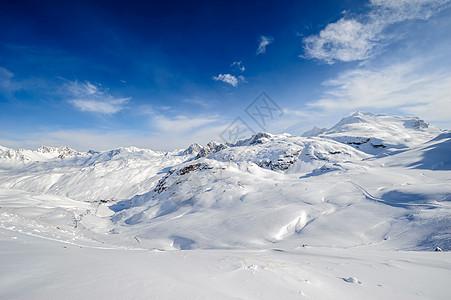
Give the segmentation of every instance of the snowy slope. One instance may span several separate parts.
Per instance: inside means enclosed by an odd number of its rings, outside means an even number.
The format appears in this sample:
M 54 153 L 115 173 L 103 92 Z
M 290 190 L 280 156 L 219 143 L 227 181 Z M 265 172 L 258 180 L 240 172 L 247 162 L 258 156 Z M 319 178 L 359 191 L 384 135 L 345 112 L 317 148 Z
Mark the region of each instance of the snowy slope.
M 135 249 L 109 249 L 103 244 L 65 243 L 39 238 L 10 230 L 0 229 L 0 264 L 3 268 L 0 283 L 0 299 L 217 299 L 392 299 L 401 300 L 428 299 L 449 299 L 448 283 L 451 257 L 449 252 L 434 253 L 395 251 L 363 251 L 359 249 L 340 249 L 307 247 L 295 249 L 233 250 L 168 251 Z
M 427 170 L 440 170 L 447 171 L 451 170 L 451 132 L 446 132 L 439 135 L 430 141 L 403 152 L 396 156 L 398 160 L 389 160 L 386 164 L 388 166 L 395 167 L 407 166 L 409 168 L 417 168 Z

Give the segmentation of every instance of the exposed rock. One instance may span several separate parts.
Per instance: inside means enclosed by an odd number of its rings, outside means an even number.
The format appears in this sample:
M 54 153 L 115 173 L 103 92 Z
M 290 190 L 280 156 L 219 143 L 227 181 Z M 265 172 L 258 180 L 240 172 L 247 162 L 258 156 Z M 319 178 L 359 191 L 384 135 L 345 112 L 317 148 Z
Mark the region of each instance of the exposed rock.
M 200 145 L 196 143 L 193 143 L 184 151 L 183 152 L 184 155 L 188 155 L 197 154 L 200 152 L 203 147 Z
M 220 151 L 224 149 L 228 148 L 228 146 L 221 143 L 220 143 L 214 141 L 210 141 L 205 147 L 201 148 L 197 156 L 196 155 L 196 159 L 207 156 Z

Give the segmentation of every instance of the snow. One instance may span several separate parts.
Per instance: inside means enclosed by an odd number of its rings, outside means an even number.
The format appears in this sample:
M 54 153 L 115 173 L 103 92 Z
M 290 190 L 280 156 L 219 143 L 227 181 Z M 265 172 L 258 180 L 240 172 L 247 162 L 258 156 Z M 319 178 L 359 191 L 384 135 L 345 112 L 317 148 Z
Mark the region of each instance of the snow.
M 302 134 L 303 137 L 308 137 L 317 136 L 327 131 L 327 128 L 322 128 L 315 126 L 313 128 L 307 131 Z
M 257 250 L 218 250 L 172 251 L 124 249 L 107 249 L 103 247 L 67 244 L 10 231 L 0 229 L 0 262 L 2 266 L 2 279 L 0 283 L 0 299 L 52 299 L 56 298 L 73 299 L 212 299 L 272 299 L 276 298 L 289 299 L 449 299 L 449 291 L 447 285 L 451 266 L 449 252 L 362 251 L 358 249 L 304 248 L 285 250 L 273 249 Z M 346 278 L 357 279 L 361 284 L 345 282 Z
M 451 134 L 440 130 L 415 117 L 384 116 L 358 112 L 344 119 L 329 130 L 299 137 L 283 134 L 261 133 L 233 144 L 210 143 L 203 147 L 195 143 L 186 149 L 166 153 L 132 147 L 100 152 L 81 153 L 66 147 L 42 147 L 35 151 L 0 148 L 0 299 L 105 298 L 147 299 L 152 298 L 248 299 L 299 298 L 324 299 L 448 299 L 451 291 L 446 284 L 451 270 L 451 160 Z
M 25 149 L 21 149 L 17 150 L 11 149 L 4 147 L 0 147 L 0 161 L 6 161 L 11 160 L 16 161 L 20 161 L 24 163 L 34 161 L 44 161 L 53 159 L 58 158 L 63 159 L 67 157 L 86 156 L 89 154 L 87 153 L 81 153 L 74 150 L 68 147 L 58 147 L 60 148 L 52 147 L 42 146 L 37 149 L 33 151 Z
M 317 136 L 330 138 L 350 145 L 364 152 L 371 154 L 378 154 L 392 150 L 405 149 L 424 143 L 432 139 L 441 133 L 441 130 L 428 124 L 417 117 L 406 117 L 378 115 L 362 112 L 357 112 L 349 116 L 344 118 L 334 126 L 328 130 Z
M 63 196 L 82 201 L 119 200 L 129 199 L 138 193 L 143 193 L 162 176 L 167 168 L 182 162 L 192 156 L 181 156 L 178 152 L 172 153 L 155 152 L 151 150 L 131 147 L 127 148 L 120 148 L 93 154 L 82 154 L 73 157 L 57 158 L 53 155 L 53 159 L 34 161 L 17 161 L 15 157 L 0 163 L 0 169 L 4 175 L 0 177 L 0 187 L 19 189 L 39 193 L 46 193 Z M 27 153 L 25 150 L 20 153 Z
M 356 279 L 358 278 L 353 277 L 349 277 L 347 278 L 343 278 L 343 280 L 349 283 L 356 283 L 361 284 L 361 282 Z

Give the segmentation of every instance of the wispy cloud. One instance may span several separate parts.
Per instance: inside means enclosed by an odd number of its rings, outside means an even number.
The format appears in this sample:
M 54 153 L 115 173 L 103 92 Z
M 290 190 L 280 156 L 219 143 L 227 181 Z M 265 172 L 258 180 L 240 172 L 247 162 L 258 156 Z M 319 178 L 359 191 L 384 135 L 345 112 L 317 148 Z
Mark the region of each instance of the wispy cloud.
M 246 68 L 245 67 L 242 63 L 241 61 L 236 61 L 231 64 L 231 66 L 232 68 L 238 70 L 242 72 L 244 72 Z
M 8 100 L 14 99 L 13 94 L 14 92 L 19 89 L 19 87 L 17 83 L 13 80 L 14 74 L 8 70 L 4 68 L 0 67 L 0 95 L 4 97 Z
M 52 82 L 39 77 L 32 77 L 24 78 L 16 77 L 13 71 L 0 67 L 0 97 L 12 102 L 23 101 L 22 95 L 16 92 L 24 91 L 29 95 L 36 95 L 36 99 L 45 99 L 47 95 L 52 95 L 52 92 L 58 88 L 52 83 Z
M 8 90 L 12 89 L 11 79 L 13 78 L 14 74 L 8 70 L 4 68 L 0 67 L 0 89 L 3 90 Z
M 237 87 L 238 83 L 241 82 L 245 82 L 245 78 L 242 76 L 240 76 L 236 77 L 230 74 L 220 74 L 217 76 L 213 76 L 213 79 L 216 81 L 221 81 L 228 84 L 232 85 L 233 87 Z
M 325 82 L 326 91 L 320 100 L 310 103 L 309 107 L 318 108 L 324 111 L 349 111 L 363 109 L 381 110 L 386 109 L 395 109 L 406 113 L 418 115 L 430 121 L 444 121 L 449 120 L 449 111 L 451 111 L 451 72 L 447 70 L 437 70 L 433 72 L 424 68 L 428 63 L 415 61 L 411 61 L 377 69 L 359 68 L 342 73 L 336 78 Z
M 82 111 L 103 114 L 114 114 L 124 109 L 126 105 L 130 100 L 132 98 L 115 98 L 109 93 L 107 89 L 103 88 L 99 85 L 95 85 L 89 82 L 79 83 L 81 82 L 76 81 L 65 84 L 65 89 L 69 94 L 70 99 L 67 101 L 70 103 L 76 108 Z
M 408 20 L 417 19 L 428 19 L 433 15 L 450 6 L 451 0 L 371 0 L 369 4 L 369 10 L 366 14 L 353 18 L 344 17 L 336 22 L 328 24 L 319 34 L 306 37 L 303 41 L 305 54 L 301 57 L 318 59 L 330 64 L 337 62 L 347 62 L 364 60 L 373 57 L 384 46 L 389 43 L 390 38 L 386 31 L 389 26 L 398 23 Z
M 169 133 L 170 134 L 186 132 L 190 132 L 200 128 L 206 125 L 217 122 L 218 118 L 217 116 L 205 117 L 200 117 L 198 116 L 194 117 L 190 117 L 183 115 L 179 115 L 172 117 L 161 115 L 157 115 L 154 119 L 155 124 L 158 130 L 161 132 Z
M 304 110 L 298 110 L 286 108 L 284 108 L 283 111 L 284 115 L 292 116 L 297 117 L 303 117 L 301 118 L 309 117 L 311 116 L 311 112 Z
M 182 101 L 189 104 L 198 105 L 204 108 L 210 108 L 212 107 L 212 103 L 209 101 L 207 101 L 202 99 L 192 98 L 188 98 L 190 99 L 185 99 Z
M 114 114 L 123 109 L 125 104 L 131 99 L 129 98 L 123 98 L 119 99 L 114 99 L 106 101 L 90 100 L 75 99 L 70 101 L 75 107 L 82 111 L 92 112 L 96 113 L 105 114 Z
M 219 140 L 219 135 L 224 129 L 228 121 L 216 113 L 204 114 L 199 114 L 193 113 L 189 114 L 185 112 L 177 112 L 176 109 L 163 109 L 160 107 L 141 106 L 135 111 L 148 119 L 147 125 L 151 133 L 147 136 L 151 139 L 160 140 L 159 145 L 164 145 L 168 149 L 172 149 L 168 146 L 174 145 L 174 147 L 179 148 L 186 146 L 186 143 L 199 142 L 205 143 L 211 140 Z
M 259 45 L 256 52 L 257 55 L 266 53 L 266 47 L 271 44 L 274 40 L 274 38 L 270 36 L 267 36 L 261 35 L 259 39 Z

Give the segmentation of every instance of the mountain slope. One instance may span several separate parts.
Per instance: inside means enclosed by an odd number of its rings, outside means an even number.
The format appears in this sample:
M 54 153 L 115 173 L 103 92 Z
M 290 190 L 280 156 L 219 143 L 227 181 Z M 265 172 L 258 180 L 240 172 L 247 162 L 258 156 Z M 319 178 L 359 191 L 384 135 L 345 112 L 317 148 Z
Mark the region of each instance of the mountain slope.
M 17 155 L 0 162 L 0 170 L 5 175 L 0 177 L 0 187 L 19 189 L 37 193 L 43 193 L 68 197 L 79 201 L 121 200 L 128 199 L 139 193 L 147 191 L 149 186 L 154 185 L 165 172 L 167 168 L 180 163 L 192 156 L 180 155 L 180 151 L 169 153 L 157 152 L 150 150 L 130 147 L 128 148 L 120 148 L 102 152 L 94 152 L 60 158 L 53 152 L 47 156 L 47 161 L 32 161 L 29 157 L 40 158 L 32 151 L 19 150 L 26 159 L 17 159 Z M 28 155 L 31 151 L 33 155 Z
M 305 138 L 262 133 L 206 157 L 186 162 L 174 168 L 148 193 L 132 198 L 131 208 L 119 212 L 112 218 L 119 227 L 132 225 L 133 229 L 140 232 L 140 237 L 164 247 L 168 245 L 183 249 L 221 247 L 248 247 L 276 243 L 293 246 L 303 244 L 323 246 L 352 247 L 377 244 L 383 247 L 399 249 L 430 249 L 438 245 L 446 250 L 451 247 L 450 211 L 451 189 L 449 174 L 432 172 L 426 175 L 422 170 L 410 167 L 415 161 L 404 160 L 405 153 L 397 153 L 381 158 L 373 157 L 346 144 L 322 137 Z M 413 148 L 411 155 L 419 163 L 426 150 L 447 147 L 448 139 L 437 139 L 422 147 Z M 167 230 L 166 225 L 171 223 L 171 231 Z M 396 163 L 398 167 L 386 167 Z
M 54 147 L 42 146 L 35 150 L 20 149 L 18 150 L 8 148 L 0 146 L 0 161 L 14 163 L 21 162 L 25 163 L 39 161 L 46 161 L 51 160 L 57 158 L 62 159 L 70 157 L 75 157 L 79 156 L 86 157 L 91 153 L 82 153 L 72 149 L 68 147 L 60 147 L 58 148 Z
M 354 113 L 323 133 L 317 130 L 320 136 L 296 137 L 285 134 L 260 133 L 231 145 L 210 142 L 205 147 L 193 143 L 188 149 L 166 153 L 132 147 L 100 152 L 79 153 L 65 148 L 43 148 L 31 154 L 25 150 L 18 150 L 16 156 L 7 157 L 8 149 L 2 147 L 3 159 L 0 163 L 0 187 L 13 190 L 17 189 L 37 194 L 55 195 L 86 202 L 110 202 L 113 213 L 109 230 L 123 241 L 138 239 L 141 246 L 184 249 L 228 247 L 257 247 L 276 243 L 290 247 L 302 244 L 321 246 L 356 247 L 375 245 L 392 249 L 429 249 L 436 246 L 448 249 L 450 239 L 448 235 L 450 190 L 449 177 L 449 134 L 432 127 L 417 118 L 381 116 L 364 113 Z M 79 223 L 95 233 L 94 222 L 83 224 L 86 220 Z M 48 155 L 37 162 L 38 155 Z M 420 225 L 422 230 L 413 230 Z M 430 137 L 435 139 L 425 143 Z
M 332 139 L 349 145 L 364 152 L 375 155 L 384 152 L 388 152 L 400 149 L 406 149 L 421 144 L 430 140 L 442 133 L 440 129 L 430 125 L 417 117 L 406 117 L 394 116 L 376 115 L 369 113 L 357 112 L 344 118 L 334 126 L 324 132 L 320 131 L 315 135 L 320 137 Z

